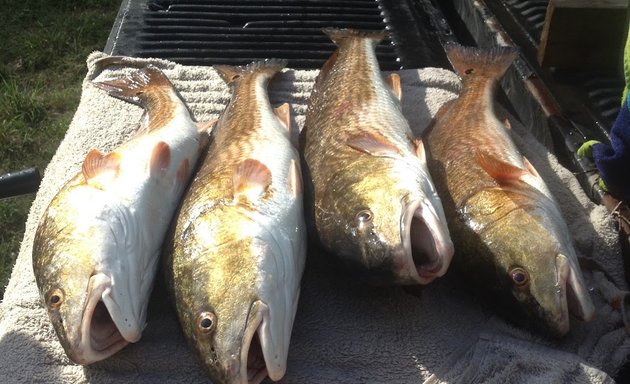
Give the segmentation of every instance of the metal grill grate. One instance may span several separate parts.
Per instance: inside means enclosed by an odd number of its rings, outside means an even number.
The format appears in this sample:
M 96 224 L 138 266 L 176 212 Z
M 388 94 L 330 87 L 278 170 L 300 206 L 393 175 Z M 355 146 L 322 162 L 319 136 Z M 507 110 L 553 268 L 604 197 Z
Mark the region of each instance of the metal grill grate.
M 361 0 L 172 0 L 135 1 L 128 0 L 124 4 L 105 51 L 114 54 L 164 58 L 188 65 L 245 64 L 260 58 L 284 58 L 289 60 L 289 66 L 295 68 L 320 68 L 336 46 L 320 31 L 325 27 L 354 28 L 368 30 L 392 29 L 387 8 L 394 6 L 391 1 Z M 391 70 L 403 67 L 421 66 L 423 58 L 417 54 L 417 46 L 407 50 L 415 54 L 405 56 L 395 32 L 392 37 L 381 43 L 376 50 L 382 69 Z M 398 32 L 406 22 L 414 26 L 418 24 L 414 21 L 399 20 L 396 27 Z M 427 40 L 412 34 L 411 41 Z M 432 46 L 427 52 L 436 50 Z
M 542 33 L 547 8 L 549 1 L 547 0 L 506 0 L 505 3 L 509 11 L 520 21 L 523 26 L 535 41 L 540 41 Z
M 584 87 L 583 93 L 585 104 L 591 108 L 594 116 L 606 127 L 611 126 L 620 109 L 620 99 L 624 83 L 622 78 L 616 74 L 594 73 L 580 73 L 580 82 Z M 528 39 L 537 50 L 541 37 L 549 0 L 505 0 L 503 1 L 488 1 L 488 4 L 503 3 L 506 10 L 527 34 Z

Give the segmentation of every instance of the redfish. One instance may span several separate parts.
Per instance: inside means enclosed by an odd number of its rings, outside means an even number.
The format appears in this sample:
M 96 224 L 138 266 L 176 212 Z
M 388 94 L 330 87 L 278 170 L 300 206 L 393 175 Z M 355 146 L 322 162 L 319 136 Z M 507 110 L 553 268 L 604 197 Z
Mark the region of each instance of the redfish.
M 453 262 L 473 286 L 481 287 L 481 293 L 490 294 L 497 306 L 518 322 L 533 325 L 544 332 L 560 336 L 565 334 L 570 330 L 569 311 L 583 320 L 590 320 L 594 315 L 594 307 L 583 279 L 569 231 L 556 202 L 540 176 L 531 164 L 519 151 L 509 135 L 508 128 L 495 115 L 493 103 L 495 86 L 516 57 L 516 51 L 508 48 L 497 48 L 485 50 L 452 45 L 448 49 L 448 57 L 462 80 L 462 90 L 458 98 L 443 106 L 436 117 L 435 123 L 426 136 L 430 170 L 444 204 L 446 215 L 457 253 Z
M 112 96 L 142 106 L 145 110 L 145 118 L 140 132 L 131 140 L 109 153 L 102 153 L 96 149 L 90 150 L 83 163 L 81 171 L 62 187 L 45 211 L 37 229 L 32 254 L 36 282 L 60 342 L 71 360 L 80 364 L 88 364 L 107 358 L 131 342 L 138 342 L 145 325 L 148 302 L 165 234 L 195 165 L 203 143 L 202 136 L 187 107 L 167 77 L 156 67 L 148 66 L 127 77 L 92 83 Z
M 297 306 L 306 253 L 306 241 L 302 197 L 302 184 L 298 151 L 292 140 L 288 103 L 273 109 L 269 101 L 266 88 L 270 79 L 286 65 L 285 61 L 270 60 L 253 63 L 244 67 L 214 66 L 232 92 L 232 98 L 213 129 L 212 140 L 205 159 L 184 199 L 165 253 L 165 273 L 184 334 L 214 383 L 259 383 L 267 376 L 273 380 L 280 380 L 285 374 L 290 337 Z
M 399 75 L 394 74 L 383 80 L 374 50 L 376 44 L 386 36 L 383 32 L 367 32 L 352 30 L 325 29 L 324 32 L 339 46 L 321 70 L 309 102 L 304 131 L 304 158 L 307 165 L 305 172 L 312 185 L 308 209 L 315 228 L 316 236 L 324 247 L 376 284 L 427 284 L 447 271 L 453 253 L 453 249 L 440 200 L 434 188 L 427 169 L 423 143 L 413 137 L 408 123 L 401 111 L 401 88 Z

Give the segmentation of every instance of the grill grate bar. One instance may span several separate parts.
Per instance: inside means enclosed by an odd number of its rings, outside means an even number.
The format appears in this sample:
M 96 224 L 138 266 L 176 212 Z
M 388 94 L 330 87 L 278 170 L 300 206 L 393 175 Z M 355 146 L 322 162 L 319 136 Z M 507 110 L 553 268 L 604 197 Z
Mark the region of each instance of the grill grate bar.
M 427 25 L 425 20 L 420 20 L 416 10 L 407 3 L 393 0 L 125 0 L 119 30 L 113 31 L 106 47 L 113 54 L 164 58 L 184 64 L 210 65 L 215 64 L 245 64 L 252 60 L 271 57 L 288 58 L 290 68 L 319 69 L 336 47 L 322 31 L 325 27 L 348 28 L 379 31 L 389 29 L 392 35 L 379 44 L 376 51 L 381 68 L 385 70 L 425 66 L 435 61 L 435 46 L 439 44 L 426 34 L 427 29 L 417 27 Z
M 306 12 L 310 14 L 315 13 L 327 13 L 338 12 L 368 15 L 376 15 L 380 14 L 380 10 L 369 5 L 365 6 L 359 6 L 353 5 L 349 7 L 345 6 L 338 6 L 338 4 L 332 4 L 327 6 L 315 5 L 289 6 L 273 6 L 267 5 L 263 6 L 259 6 L 219 5 L 210 5 L 206 4 L 200 5 L 186 4 L 180 5 L 173 5 L 166 10 L 166 13 L 173 13 L 177 12 L 186 13 L 206 13 L 210 14 L 215 13 L 238 13 L 242 15 L 249 15 L 253 14 L 257 15 L 270 13 L 271 14 L 284 14 L 301 13 Z
M 253 21 L 280 20 L 310 20 L 314 19 L 324 21 L 332 20 L 343 21 L 343 20 L 362 21 L 381 23 L 383 20 L 380 14 L 373 15 L 357 14 L 318 13 L 316 14 L 303 12 L 299 13 L 259 13 L 252 17 L 252 15 L 238 13 L 233 11 L 223 13 L 215 12 L 159 12 L 148 16 L 146 20 L 158 19 L 181 20 L 224 20 L 236 25 L 241 25 Z

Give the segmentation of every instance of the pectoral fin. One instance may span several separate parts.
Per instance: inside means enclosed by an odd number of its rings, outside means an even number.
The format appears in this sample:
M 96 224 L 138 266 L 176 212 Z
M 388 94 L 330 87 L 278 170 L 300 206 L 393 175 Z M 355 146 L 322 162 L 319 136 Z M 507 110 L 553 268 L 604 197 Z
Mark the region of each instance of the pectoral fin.
M 486 173 L 499 182 L 508 182 L 517 180 L 528 173 L 528 171 L 498 158 L 492 154 L 478 150 L 475 154 L 475 159 L 476 161 Z
M 82 173 L 87 183 L 90 184 L 97 178 L 104 173 L 109 172 L 118 173 L 120 162 L 120 157 L 115 151 L 105 155 L 97 149 L 91 149 L 86 156 L 82 166 Z
M 232 178 L 233 190 L 233 194 L 235 199 L 242 197 L 246 198 L 251 201 L 254 201 L 264 194 L 264 193 L 271 184 L 272 180 L 270 171 L 264 164 L 257 160 L 253 159 L 246 159 L 237 166 Z
M 346 142 L 347 145 L 354 149 L 374 156 L 387 157 L 398 157 L 402 156 L 400 149 L 396 147 L 393 143 L 383 136 L 377 133 L 366 132 L 354 135 L 349 137 Z

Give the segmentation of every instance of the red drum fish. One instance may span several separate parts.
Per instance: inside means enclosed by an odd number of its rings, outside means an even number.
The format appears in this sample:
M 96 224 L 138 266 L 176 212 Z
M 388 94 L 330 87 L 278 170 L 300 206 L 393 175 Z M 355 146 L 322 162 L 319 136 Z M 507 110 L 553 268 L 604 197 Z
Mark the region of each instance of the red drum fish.
M 317 237 L 323 246 L 377 284 L 427 284 L 447 271 L 453 253 L 453 249 L 440 200 L 434 188 L 427 169 L 423 143 L 414 139 L 408 123 L 401 111 L 401 89 L 399 76 L 394 74 L 383 80 L 374 50 L 375 45 L 385 37 L 384 32 L 367 32 L 352 30 L 324 29 L 325 33 L 339 46 L 321 70 L 309 103 L 305 126 L 304 145 L 305 173 L 312 182 L 312 194 L 307 212 L 311 214 Z
M 80 364 L 88 364 L 107 358 L 131 342 L 138 342 L 145 326 L 147 307 L 164 237 L 202 147 L 202 136 L 187 107 L 167 77 L 156 67 L 148 66 L 127 77 L 93 83 L 113 96 L 140 105 L 146 110 L 142 129 L 134 138 L 106 155 L 95 148 L 89 151 L 79 172 L 54 197 L 40 221 L 33 246 L 33 266 L 38 287 L 60 342 L 71 360 Z
M 569 330 L 569 311 L 581 319 L 590 320 L 594 314 L 594 307 L 583 279 L 569 231 L 556 202 L 540 176 L 529 161 L 520 153 L 511 138 L 507 127 L 495 116 L 493 94 L 497 83 L 516 57 L 516 51 L 508 48 L 496 48 L 487 50 L 451 45 L 448 49 L 448 57 L 462 80 L 463 87 L 459 98 L 444 105 L 436 116 L 435 123 L 426 136 L 430 171 L 443 200 L 446 214 L 457 254 L 454 262 L 474 285 L 481 286 L 496 298 L 503 299 L 501 305 L 513 319 L 537 326 L 544 331 L 556 335 L 565 335 Z
M 174 231 L 165 254 L 165 273 L 184 334 L 214 383 L 259 383 L 267 376 L 273 380 L 280 380 L 285 374 L 290 338 L 298 301 L 300 284 L 306 258 L 306 235 L 303 215 L 302 184 L 298 151 L 292 140 L 288 103 L 274 109 L 270 105 L 266 88 L 270 79 L 286 65 L 285 61 L 270 60 L 253 63 L 245 67 L 214 66 L 233 92 L 231 100 L 214 127 L 211 142 L 205 160 L 190 186 L 176 219 Z

